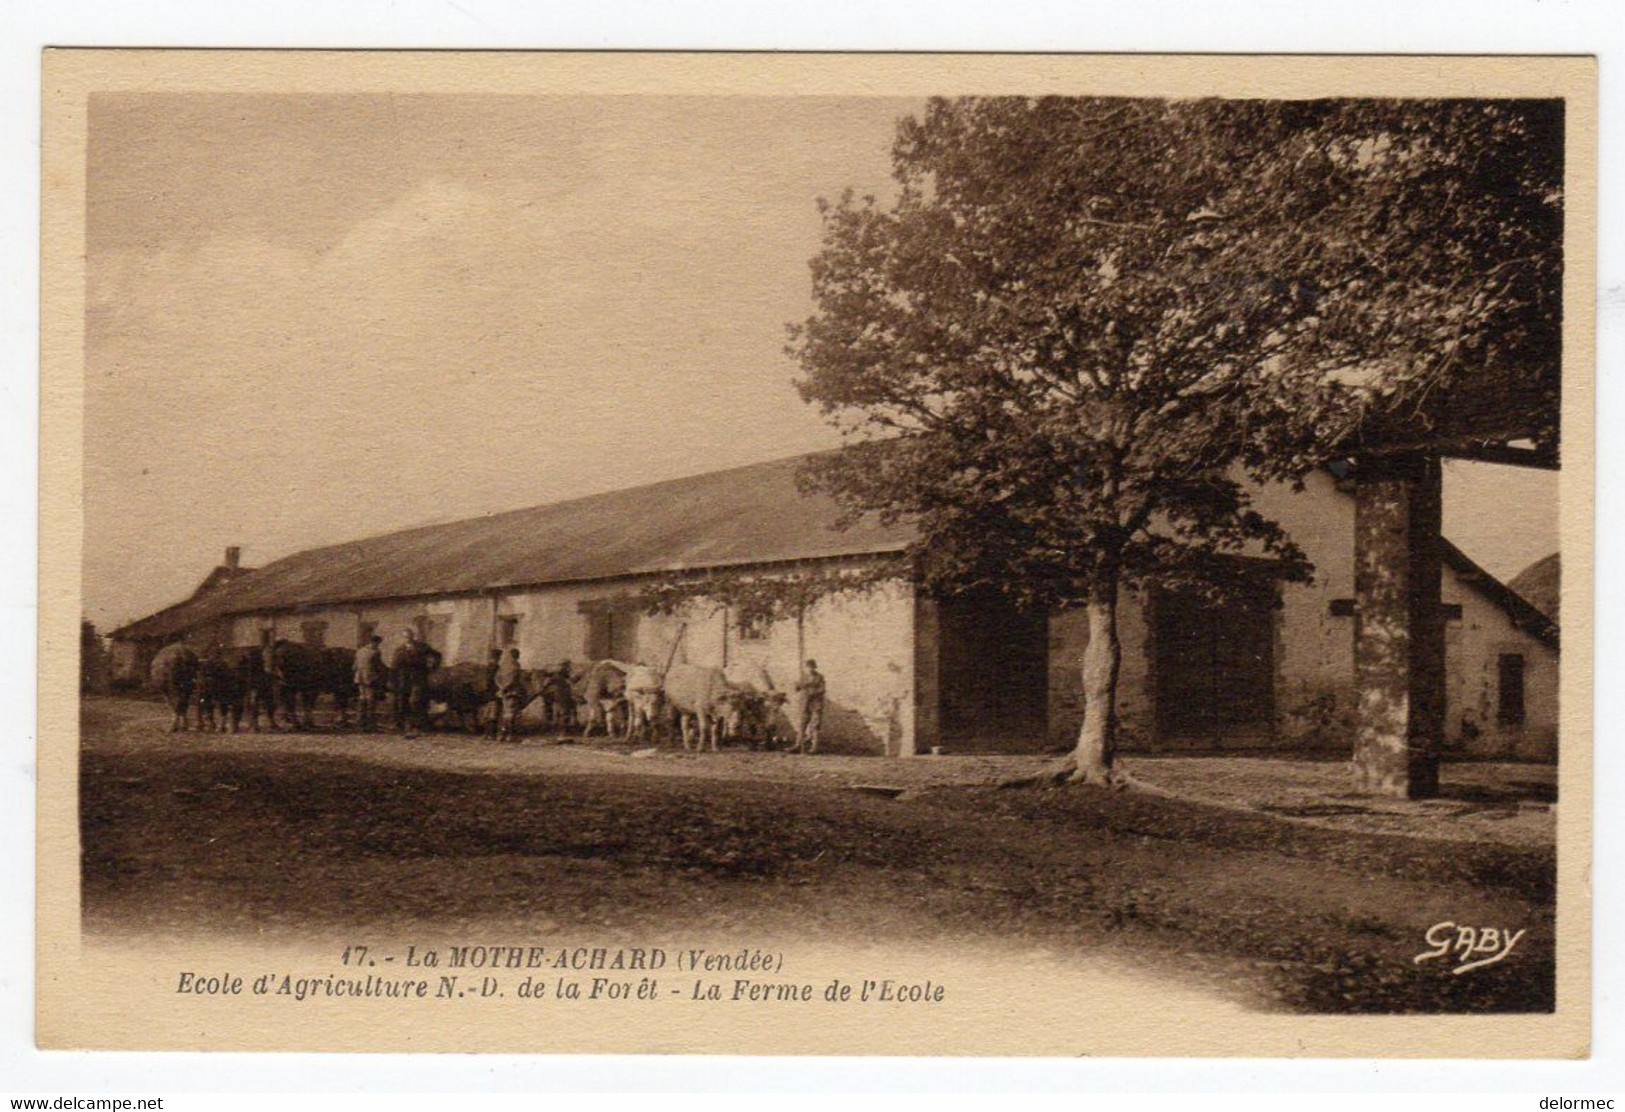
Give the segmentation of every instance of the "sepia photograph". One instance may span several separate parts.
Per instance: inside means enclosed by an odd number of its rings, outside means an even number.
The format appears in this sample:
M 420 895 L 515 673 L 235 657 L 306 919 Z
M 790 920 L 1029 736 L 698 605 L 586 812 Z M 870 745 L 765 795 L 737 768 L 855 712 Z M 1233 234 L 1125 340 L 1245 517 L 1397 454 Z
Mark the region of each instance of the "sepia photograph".
M 1182 1033 L 1142 1053 L 1341 1053 L 1338 1020 L 1465 1016 L 1540 1054 L 1584 1054 L 1589 928 L 1559 914 L 1559 868 L 1589 869 L 1589 718 L 1565 716 L 1587 679 L 1589 582 L 1589 467 L 1590 338 L 1574 351 L 1576 188 L 1588 220 L 1592 67 L 1553 59 L 1546 83 L 1443 80 L 1435 92 L 1255 91 L 1088 78 L 1087 64 L 1042 83 L 928 69 L 915 81 L 766 81 L 743 60 L 710 59 L 735 85 L 635 83 L 99 81 L 95 52 L 70 52 L 77 185 L 46 188 L 83 238 L 64 322 L 77 331 L 77 549 L 61 563 L 79 632 L 68 734 L 40 738 L 64 763 L 60 918 L 41 918 L 42 959 L 140 970 L 104 1005 L 42 1004 L 42 1039 L 55 1045 L 673 1051 L 1064 1053 L 1131 1045 L 1143 1011 Z M 1384 1037 L 1393 1054 L 1420 1053 L 1425 1025 Z M 558 71 L 541 55 L 508 59 L 518 72 Z

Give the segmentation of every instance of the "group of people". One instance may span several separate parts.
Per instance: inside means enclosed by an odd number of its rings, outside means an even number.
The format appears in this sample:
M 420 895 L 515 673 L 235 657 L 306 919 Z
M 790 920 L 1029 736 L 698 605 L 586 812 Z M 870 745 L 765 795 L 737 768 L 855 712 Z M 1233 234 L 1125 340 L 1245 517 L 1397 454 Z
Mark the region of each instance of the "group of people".
M 395 651 L 389 664 L 385 666 L 381 636 L 374 635 L 356 651 L 353 676 L 356 688 L 359 723 L 362 729 L 378 728 L 380 708 L 392 692 L 395 728 L 410 738 L 427 726 L 430 676 L 444 663 L 442 654 L 420 637 L 414 628 L 405 629 L 403 642 Z
M 392 702 L 393 729 L 411 738 L 428 727 L 431 678 L 444 665 L 443 655 L 419 635 L 417 630 L 408 626 L 403 633 L 403 639 L 386 664 L 382 637 L 373 634 L 356 652 L 353 673 L 360 728 L 373 729 L 381 727 L 384 708 Z M 540 692 L 531 692 L 517 647 L 491 649 L 480 689 L 487 713 L 489 736 L 506 741 L 515 740 L 517 719 L 534 694 L 546 697 L 549 724 L 561 727 L 575 724 L 572 663 L 564 660 L 557 671 L 542 675 Z

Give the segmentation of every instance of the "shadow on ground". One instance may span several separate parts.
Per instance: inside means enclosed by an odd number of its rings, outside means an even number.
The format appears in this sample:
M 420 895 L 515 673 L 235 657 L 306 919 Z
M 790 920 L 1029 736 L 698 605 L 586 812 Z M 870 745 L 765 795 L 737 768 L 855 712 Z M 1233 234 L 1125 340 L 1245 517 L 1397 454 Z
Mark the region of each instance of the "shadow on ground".
M 738 937 L 768 934 L 934 946 L 965 938 L 1083 953 L 1109 948 L 1175 967 L 1184 981 L 1236 987 L 1278 1009 L 1342 1012 L 1549 1011 L 1553 998 L 1551 851 L 1350 834 L 1126 791 L 936 787 L 897 800 L 844 787 L 622 775 L 514 775 L 390 766 L 351 757 L 187 750 L 183 746 L 84 753 L 81 779 L 84 919 L 90 934 L 219 932 L 264 937 L 356 928 L 577 930 L 634 940 L 694 929 Z M 1429 925 L 1446 920 L 1528 928 L 1519 958 L 1469 978 L 1413 963 Z

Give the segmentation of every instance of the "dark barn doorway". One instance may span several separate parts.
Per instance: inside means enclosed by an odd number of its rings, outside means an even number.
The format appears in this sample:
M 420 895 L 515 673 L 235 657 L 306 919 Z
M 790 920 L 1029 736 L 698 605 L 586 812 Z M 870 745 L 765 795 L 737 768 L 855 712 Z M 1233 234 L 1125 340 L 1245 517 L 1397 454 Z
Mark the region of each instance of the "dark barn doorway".
M 1044 611 L 1020 611 L 1000 595 L 978 595 L 941 601 L 939 611 L 940 737 L 947 752 L 1039 752 L 1047 748 L 1048 680 L 1048 621 Z
M 1152 631 L 1158 740 L 1163 745 L 1197 748 L 1250 748 L 1270 745 L 1273 739 L 1274 705 L 1276 588 L 1273 582 L 1262 580 L 1237 589 L 1221 603 L 1188 593 L 1161 590 L 1155 597 Z

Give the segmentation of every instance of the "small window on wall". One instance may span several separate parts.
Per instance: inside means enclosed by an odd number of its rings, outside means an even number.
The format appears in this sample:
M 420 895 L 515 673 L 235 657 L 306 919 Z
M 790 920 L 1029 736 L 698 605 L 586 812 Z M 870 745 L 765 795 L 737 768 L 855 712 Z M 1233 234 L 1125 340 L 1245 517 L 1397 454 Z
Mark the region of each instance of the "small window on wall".
M 305 621 L 300 624 L 302 640 L 307 645 L 319 648 L 324 647 L 327 624 L 325 621 Z
M 516 615 L 506 615 L 497 617 L 496 632 L 497 646 L 503 648 L 514 647 L 518 642 L 518 633 L 520 617 Z
M 635 610 L 614 608 L 607 606 L 596 606 L 585 610 L 586 624 L 584 651 L 590 660 L 611 659 L 625 661 L 636 660 L 637 647 L 638 614 Z
M 764 615 L 744 612 L 735 612 L 733 624 L 739 642 L 762 642 L 769 639 L 772 623 L 770 618 Z
M 413 623 L 421 640 L 439 652 L 445 652 L 449 622 L 448 618 L 423 615 L 415 618 Z
M 1498 706 L 1497 721 L 1504 726 L 1522 725 L 1525 721 L 1525 657 L 1518 653 L 1509 653 L 1498 656 Z

